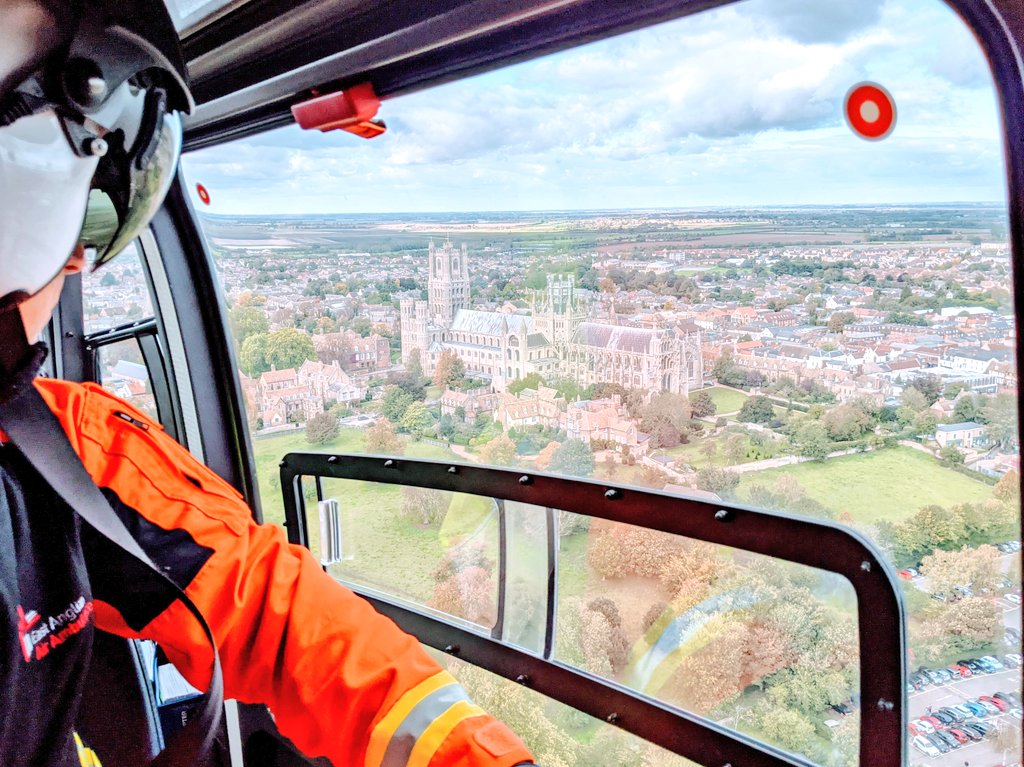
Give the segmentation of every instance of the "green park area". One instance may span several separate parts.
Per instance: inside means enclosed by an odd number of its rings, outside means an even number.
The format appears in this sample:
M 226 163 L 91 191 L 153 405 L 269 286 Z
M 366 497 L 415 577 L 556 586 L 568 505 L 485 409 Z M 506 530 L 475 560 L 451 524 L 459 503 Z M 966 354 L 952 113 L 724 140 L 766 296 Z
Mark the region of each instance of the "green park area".
M 347 480 L 323 480 L 324 496 L 338 499 L 342 507 L 343 536 L 348 535 L 347 552 L 353 556 L 337 567 L 337 575 L 369 585 L 374 585 L 422 602 L 429 599 L 434 583 L 432 573 L 445 556 L 445 548 L 436 528 L 420 526 L 402 514 L 402 489 L 398 486 Z M 291 452 L 365 453 L 365 430 L 343 428 L 334 440 L 313 449 L 306 440 L 304 428 L 254 439 L 255 460 L 263 513 L 266 521 L 283 524 L 284 515 L 278 464 L 284 455 Z M 447 538 L 466 533 L 483 517 L 480 503 L 462 502 L 451 520 L 446 520 Z M 423 442 L 409 442 L 404 453 L 411 458 L 442 459 L 455 457 L 446 448 Z M 315 523 L 315 496 L 307 489 L 307 502 L 310 506 L 310 530 L 312 549 L 317 553 L 319 533 Z M 487 503 L 486 499 L 472 499 Z
M 716 407 L 716 414 L 722 414 L 737 411 L 741 409 L 748 396 L 742 392 L 723 387 L 716 386 L 708 389 L 699 390 L 709 392 Z M 691 391 L 691 395 L 695 393 Z
M 921 507 L 934 504 L 946 507 L 967 502 L 979 502 L 991 497 L 992 489 L 989 485 L 941 466 L 934 458 L 911 448 L 898 447 L 818 462 L 808 462 L 780 468 L 742 474 L 737 493 L 740 500 L 748 500 L 750 487 L 757 484 L 771 488 L 782 475 L 789 475 L 797 480 L 809 497 L 839 514 L 848 513 L 858 522 L 872 523 L 884 520 L 896 522 L 911 516 Z

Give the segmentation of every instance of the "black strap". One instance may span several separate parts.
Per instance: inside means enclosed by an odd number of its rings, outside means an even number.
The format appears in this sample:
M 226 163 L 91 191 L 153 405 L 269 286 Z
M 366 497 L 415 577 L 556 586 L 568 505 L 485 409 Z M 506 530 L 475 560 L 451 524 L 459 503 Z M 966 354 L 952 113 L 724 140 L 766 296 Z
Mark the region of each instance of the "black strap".
M 98 533 L 150 569 L 156 582 L 173 598 L 181 602 L 200 624 L 213 652 L 211 680 L 198 717 L 172 736 L 166 748 L 150 763 L 150 767 L 198 767 L 204 764 L 220 726 L 223 709 L 223 682 L 217 646 L 211 630 L 199 610 L 189 597 L 154 564 L 130 534 L 89 475 L 69 442 L 61 425 L 31 382 L 38 365 L 29 365 L 6 388 L 0 402 L 0 425 L 16 447 L 65 502 Z

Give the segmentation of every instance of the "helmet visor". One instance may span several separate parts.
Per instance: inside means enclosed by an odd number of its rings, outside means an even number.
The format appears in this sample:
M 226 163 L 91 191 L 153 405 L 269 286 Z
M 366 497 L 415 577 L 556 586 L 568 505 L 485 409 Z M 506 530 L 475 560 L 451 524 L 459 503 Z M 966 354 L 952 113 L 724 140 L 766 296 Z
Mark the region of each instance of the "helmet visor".
M 126 171 L 129 180 L 127 204 L 123 214 L 119 215 L 117 207 L 109 195 L 100 189 L 93 188 L 90 193 L 84 221 L 79 241 L 83 246 L 96 250 L 92 268 L 98 268 L 117 255 L 145 229 L 165 198 L 173 179 L 182 144 L 182 131 L 180 119 L 176 113 L 165 113 L 157 130 L 155 147 L 146 162 L 129 161 Z

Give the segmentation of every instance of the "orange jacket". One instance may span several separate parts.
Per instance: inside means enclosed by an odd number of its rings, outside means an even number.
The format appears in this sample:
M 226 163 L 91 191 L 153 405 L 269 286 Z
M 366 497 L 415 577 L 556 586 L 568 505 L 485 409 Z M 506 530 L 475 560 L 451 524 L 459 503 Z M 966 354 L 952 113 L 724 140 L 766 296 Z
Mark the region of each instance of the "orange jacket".
M 206 617 L 219 645 L 226 695 L 242 701 L 264 703 L 271 707 L 280 730 L 309 756 L 325 756 L 340 767 L 509 767 L 533 759 L 521 741 L 504 725 L 474 706 L 452 677 L 427 656 L 417 641 L 325 573 L 306 549 L 288 543 L 278 526 L 256 524 L 239 494 L 163 432 L 159 425 L 97 385 L 38 379 L 36 386 L 58 418 L 90 475 L 144 549 L 184 589 Z M 130 580 L 114 570 L 93 578 L 97 628 L 121 635 L 155 639 L 185 676 L 199 688 L 207 684 L 211 655 L 200 628 L 179 602 L 155 606 L 132 594 Z

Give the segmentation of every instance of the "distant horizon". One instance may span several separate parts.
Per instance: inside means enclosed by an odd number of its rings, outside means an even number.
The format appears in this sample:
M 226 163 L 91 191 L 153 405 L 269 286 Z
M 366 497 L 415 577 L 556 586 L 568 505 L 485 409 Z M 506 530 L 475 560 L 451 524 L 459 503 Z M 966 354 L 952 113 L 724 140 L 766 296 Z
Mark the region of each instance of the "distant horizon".
M 583 213 L 706 212 L 812 210 L 884 209 L 950 208 L 961 207 L 1002 207 L 1009 213 L 1008 201 L 959 201 L 903 203 L 897 202 L 873 203 L 799 204 L 728 205 L 657 207 L 562 208 L 498 209 L 413 211 L 312 212 L 308 213 L 269 212 L 255 213 L 219 213 L 203 210 L 197 206 L 196 211 L 201 217 L 220 218 L 265 218 L 269 217 L 300 218 L 389 216 L 402 217 L 501 214 Z

